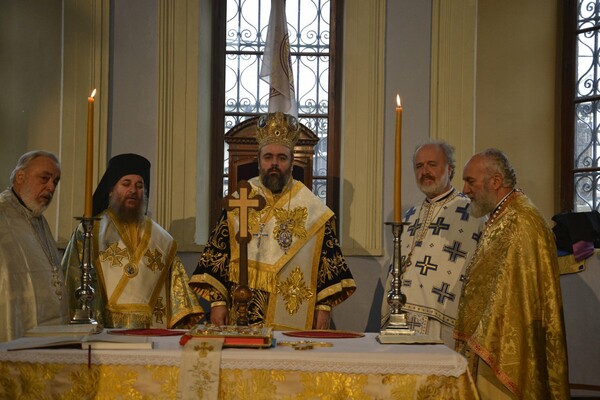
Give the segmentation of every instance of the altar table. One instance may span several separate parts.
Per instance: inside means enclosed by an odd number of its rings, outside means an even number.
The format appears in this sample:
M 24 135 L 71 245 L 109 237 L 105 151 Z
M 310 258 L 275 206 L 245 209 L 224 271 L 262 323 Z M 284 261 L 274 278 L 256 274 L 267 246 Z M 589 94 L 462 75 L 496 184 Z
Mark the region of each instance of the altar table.
M 317 347 L 311 350 L 295 350 L 288 346 L 265 349 L 222 349 L 218 399 L 478 399 L 476 388 L 467 370 L 464 358 L 443 345 L 381 345 L 376 340 L 376 334 L 367 332 L 363 338 L 341 339 L 312 339 L 332 343 L 333 347 Z M 0 399 L 176 399 L 181 351 L 177 337 L 153 337 L 153 350 L 95 350 L 88 356 L 87 350 L 71 349 L 46 349 L 7 351 L 0 346 Z M 301 339 L 285 336 L 280 332 L 274 332 L 276 341 L 297 341 Z

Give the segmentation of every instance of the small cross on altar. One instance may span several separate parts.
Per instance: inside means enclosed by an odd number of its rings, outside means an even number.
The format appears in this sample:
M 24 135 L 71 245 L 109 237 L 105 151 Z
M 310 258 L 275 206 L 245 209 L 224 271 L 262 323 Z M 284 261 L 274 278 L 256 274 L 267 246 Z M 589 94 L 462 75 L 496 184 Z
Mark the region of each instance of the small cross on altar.
M 240 181 L 238 184 L 238 197 L 229 194 L 224 200 L 224 205 L 226 210 L 230 211 L 236 208 L 239 208 L 239 228 L 235 239 L 238 241 L 240 250 L 239 265 L 239 280 L 238 285 L 234 291 L 233 296 L 238 308 L 237 313 L 237 325 L 248 326 L 247 308 L 252 296 L 252 292 L 248 286 L 248 265 L 247 244 L 252 238 L 248 230 L 248 213 L 249 209 L 254 209 L 258 211 L 264 208 L 266 201 L 262 196 L 258 195 L 250 198 L 251 186 L 247 181 Z

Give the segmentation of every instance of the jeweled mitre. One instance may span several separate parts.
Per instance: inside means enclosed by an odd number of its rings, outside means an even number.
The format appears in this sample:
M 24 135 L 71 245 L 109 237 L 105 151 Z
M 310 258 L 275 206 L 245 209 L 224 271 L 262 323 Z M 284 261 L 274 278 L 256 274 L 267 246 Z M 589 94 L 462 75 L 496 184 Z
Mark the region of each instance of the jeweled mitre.
M 256 138 L 260 148 L 268 144 L 278 144 L 293 149 L 299 137 L 300 133 L 298 121 L 295 117 L 281 112 L 276 112 L 263 115 L 259 118 L 257 125 L 257 133 Z

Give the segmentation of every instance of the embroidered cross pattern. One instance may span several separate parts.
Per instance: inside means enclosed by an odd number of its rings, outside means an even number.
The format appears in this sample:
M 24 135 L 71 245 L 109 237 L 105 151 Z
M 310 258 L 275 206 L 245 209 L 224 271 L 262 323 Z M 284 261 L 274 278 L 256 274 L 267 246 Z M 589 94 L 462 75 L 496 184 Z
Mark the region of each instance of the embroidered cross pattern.
M 434 271 L 437 271 L 438 265 L 436 264 L 431 263 L 431 256 L 425 256 L 423 261 L 417 261 L 414 267 L 421 268 L 420 274 L 423 275 L 427 275 L 427 274 L 430 269 Z
M 207 358 L 208 353 L 214 350 L 214 346 L 206 342 L 201 342 L 200 344 L 196 345 L 193 347 L 194 351 L 198 352 L 199 357 L 203 358 Z
M 481 232 L 479 233 L 473 233 L 472 238 L 474 240 L 477 242 L 478 242 L 481 236 Z
M 463 221 L 468 221 L 470 215 L 468 211 L 469 205 L 468 203 L 467 205 L 463 207 L 459 206 L 455 209 L 456 213 L 461 214 L 461 215 L 460 219 Z
M 440 288 L 433 287 L 432 292 L 433 293 L 437 295 L 437 302 L 441 304 L 444 304 L 445 300 L 448 299 L 451 301 L 454 301 L 456 296 L 452 293 L 448 292 L 449 287 L 449 283 L 442 282 L 442 287 Z
M 299 310 L 302 303 L 306 300 L 310 299 L 313 295 L 312 290 L 308 287 L 306 285 L 302 271 L 299 267 L 296 266 L 284 282 L 277 282 L 276 291 L 277 293 L 282 295 L 284 300 L 286 309 L 289 315 L 293 315 Z
M 413 206 L 406 212 L 405 217 L 405 221 L 403 222 L 408 222 L 408 221 L 412 215 L 414 215 L 416 212 L 416 208 Z
M 409 329 L 420 332 L 422 331 L 421 328 L 422 328 L 424 324 L 415 315 L 411 315 L 407 320 L 406 322 Z
M 105 250 L 100 252 L 100 257 L 101 261 L 109 261 L 112 266 L 122 266 L 123 264 L 121 261 L 128 258 L 127 249 L 118 247 L 118 242 L 114 242 Z
M 429 229 L 432 229 L 432 235 L 439 235 L 442 230 L 447 230 L 450 228 L 450 224 L 448 224 L 444 223 L 445 217 L 438 217 L 435 223 L 431 223 L 429 226 Z
M 161 324 L 163 323 L 163 317 L 165 316 L 166 308 L 164 304 L 163 303 L 163 297 L 159 296 L 154 307 L 153 314 L 154 314 L 156 323 Z
M 458 257 L 466 258 L 467 252 L 461 250 L 461 243 L 457 241 L 454 241 L 452 246 L 445 246 L 443 247 L 443 251 L 449 253 L 449 257 L 448 260 L 455 263 Z
M 422 225 L 419 218 L 417 218 L 414 223 L 414 224 L 409 226 L 407 229 L 407 230 L 410 234 L 410 236 L 414 236 L 419 229 L 420 229 Z
M 162 253 L 157 249 L 156 248 L 153 252 L 148 249 L 144 255 L 147 259 L 147 266 L 150 270 L 154 271 L 158 270 L 161 271 L 165 268 L 165 264 L 161 261 L 162 259 Z

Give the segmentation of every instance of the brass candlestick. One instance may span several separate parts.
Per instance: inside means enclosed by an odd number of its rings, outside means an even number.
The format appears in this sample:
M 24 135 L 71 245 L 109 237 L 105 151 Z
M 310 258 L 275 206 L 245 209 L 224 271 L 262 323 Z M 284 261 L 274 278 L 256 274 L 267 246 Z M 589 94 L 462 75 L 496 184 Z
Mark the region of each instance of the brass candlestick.
M 406 269 L 406 260 L 402 261 L 400 249 L 401 247 L 401 234 L 403 229 L 403 225 L 409 225 L 404 222 L 389 222 L 385 225 L 391 225 L 394 239 L 392 266 L 391 271 L 392 279 L 390 291 L 388 292 L 387 301 L 391 309 L 390 316 L 384 327 L 382 328 L 378 339 L 383 343 L 394 343 L 394 337 L 401 335 L 411 335 L 415 333 L 407 324 L 406 319 L 406 312 L 401 309 L 406 302 L 406 296 L 401 292 L 402 280 L 402 276 Z
M 95 291 L 92 285 L 92 277 L 93 265 L 91 261 L 91 241 L 94 219 L 90 217 L 83 217 L 81 220 L 84 232 L 82 259 L 80 266 L 81 276 L 80 286 L 75 291 L 75 297 L 78 302 L 78 306 L 70 322 L 72 324 L 98 324 L 94 318 L 93 314 L 92 305 L 91 305 L 95 295 Z

